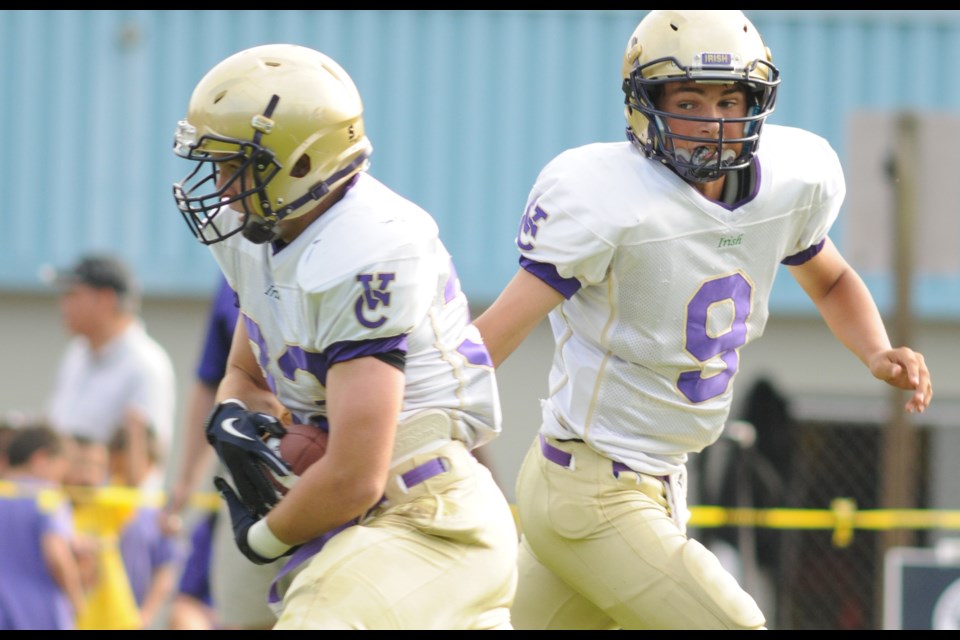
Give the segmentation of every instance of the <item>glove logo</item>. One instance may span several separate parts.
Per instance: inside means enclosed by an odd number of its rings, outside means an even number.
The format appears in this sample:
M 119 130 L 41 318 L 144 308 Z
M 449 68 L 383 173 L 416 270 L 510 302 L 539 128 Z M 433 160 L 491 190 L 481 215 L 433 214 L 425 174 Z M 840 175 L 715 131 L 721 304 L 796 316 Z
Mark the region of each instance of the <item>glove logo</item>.
M 253 441 L 253 438 L 245 434 L 238 431 L 233 425 L 237 422 L 237 418 L 230 418 L 225 420 L 221 423 L 221 427 L 224 431 L 233 436 L 242 439 Z

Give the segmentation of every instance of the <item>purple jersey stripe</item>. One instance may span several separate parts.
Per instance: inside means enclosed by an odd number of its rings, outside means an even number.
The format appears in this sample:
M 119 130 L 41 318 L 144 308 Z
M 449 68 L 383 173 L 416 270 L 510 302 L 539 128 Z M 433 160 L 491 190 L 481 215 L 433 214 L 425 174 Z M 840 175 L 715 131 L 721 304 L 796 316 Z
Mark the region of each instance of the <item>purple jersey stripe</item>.
M 558 273 L 555 266 L 551 264 L 537 262 L 525 257 L 520 257 L 520 265 L 527 271 L 540 279 L 563 295 L 566 299 L 570 299 L 581 287 L 581 283 L 575 278 L 562 278 Z
M 823 248 L 825 244 L 825 238 L 817 244 L 807 249 L 782 260 L 781 263 L 788 266 L 797 266 L 805 263 L 817 255 Z

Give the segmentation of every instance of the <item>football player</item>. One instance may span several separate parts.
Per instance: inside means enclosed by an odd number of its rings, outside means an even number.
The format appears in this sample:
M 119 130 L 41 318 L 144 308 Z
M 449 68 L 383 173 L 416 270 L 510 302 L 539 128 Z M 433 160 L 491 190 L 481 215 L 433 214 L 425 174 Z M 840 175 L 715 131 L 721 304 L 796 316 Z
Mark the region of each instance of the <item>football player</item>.
M 763 123 L 774 109 L 780 78 L 769 51 L 751 22 L 740 11 L 656 11 L 646 15 L 629 38 L 622 66 L 628 141 L 591 144 L 564 151 L 545 166 L 531 189 L 517 239 L 521 268 L 492 306 L 475 321 L 497 366 L 546 315 L 557 341 L 540 428 L 517 477 L 517 509 L 523 535 L 513 622 L 516 629 L 763 628 L 767 621 L 755 602 L 704 546 L 686 536 L 685 466 L 690 453 L 700 451 L 718 439 L 727 418 L 742 347 L 762 334 L 775 275 L 782 263 L 814 302 L 833 334 L 880 380 L 911 393 L 905 409 L 922 413 L 932 398 L 931 380 L 922 355 L 905 346 L 893 349 L 871 294 L 828 236 L 845 196 L 845 181 L 837 155 L 825 140 L 805 130 Z
M 214 66 L 197 85 L 176 134 L 175 153 L 197 164 L 173 189 L 177 205 L 198 241 L 208 245 L 239 299 L 240 313 L 227 368 L 206 433 L 233 481 L 215 480 L 230 508 L 237 545 L 253 563 L 292 555 L 270 595 L 280 614 L 275 628 L 462 629 L 510 628 L 509 613 L 516 582 L 517 532 L 510 506 L 489 472 L 469 451 L 498 435 L 502 420 L 491 359 L 469 319 L 467 301 L 432 216 L 367 173 L 372 146 L 365 133 L 360 94 L 344 69 L 324 54 L 298 45 L 271 44 L 240 51 Z M 284 432 L 278 418 L 288 413 L 291 421 L 328 430 L 328 448 L 280 500 L 262 469 L 283 477 L 291 471 L 260 438 Z

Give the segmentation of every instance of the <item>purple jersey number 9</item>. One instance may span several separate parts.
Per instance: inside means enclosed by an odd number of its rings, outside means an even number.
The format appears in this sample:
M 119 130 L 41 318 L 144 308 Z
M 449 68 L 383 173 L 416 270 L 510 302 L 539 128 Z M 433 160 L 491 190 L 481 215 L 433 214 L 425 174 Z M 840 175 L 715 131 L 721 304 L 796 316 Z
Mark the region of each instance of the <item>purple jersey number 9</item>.
M 679 376 L 677 384 L 683 395 L 693 403 L 703 402 L 725 393 L 738 369 L 739 363 L 738 349 L 747 342 L 747 328 L 746 323 L 751 311 L 753 287 L 743 274 L 737 273 L 708 281 L 703 284 L 687 305 L 685 350 L 702 364 L 698 369 L 684 372 Z M 732 304 L 732 318 L 726 330 L 719 332 L 711 332 L 708 321 L 719 304 Z M 707 363 L 718 357 L 723 361 L 725 368 L 716 375 L 703 376 Z

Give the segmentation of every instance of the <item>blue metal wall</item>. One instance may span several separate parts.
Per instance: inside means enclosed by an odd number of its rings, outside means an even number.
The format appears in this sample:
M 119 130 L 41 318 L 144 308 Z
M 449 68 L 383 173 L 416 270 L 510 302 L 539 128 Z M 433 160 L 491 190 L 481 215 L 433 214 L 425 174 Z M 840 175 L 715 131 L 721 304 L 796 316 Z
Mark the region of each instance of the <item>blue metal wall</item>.
M 116 250 L 134 263 L 150 295 L 207 295 L 217 270 L 206 249 L 194 241 L 173 205 L 170 185 L 188 169 L 171 151 L 173 130 L 198 79 L 216 62 L 241 48 L 283 40 L 317 48 L 337 59 L 352 75 L 364 97 L 368 132 L 375 146 L 372 173 L 435 214 L 467 291 L 476 302 L 490 302 L 517 268 L 513 237 L 528 190 L 541 166 L 561 149 L 589 142 L 624 138 L 619 66 L 626 39 L 645 11 L 453 11 L 331 11 L 41 10 L 0 12 L 0 119 L 4 152 L 0 154 L 1 230 L 0 289 L 39 290 L 38 267 L 70 263 L 80 252 L 95 249 Z M 960 86 L 951 70 L 960 53 L 960 11 L 747 11 L 771 47 L 785 79 L 774 122 L 806 127 L 828 138 L 844 158 L 845 120 L 853 110 L 866 108 L 960 110 Z M 917 300 L 918 312 L 960 318 L 960 273 L 946 284 L 954 300 Z M 773 299 L 774 310 L 813 311 L 784 276 Z M 888 289 L 887 277 L 878 282 L 880 293 Z

